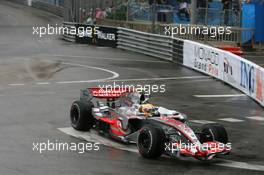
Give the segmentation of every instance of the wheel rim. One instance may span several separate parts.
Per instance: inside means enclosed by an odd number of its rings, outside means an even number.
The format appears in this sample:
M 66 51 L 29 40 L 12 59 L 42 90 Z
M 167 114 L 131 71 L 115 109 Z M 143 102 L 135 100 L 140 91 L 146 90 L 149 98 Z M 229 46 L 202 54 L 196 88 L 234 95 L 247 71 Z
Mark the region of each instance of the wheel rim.
M 144 132 L 139 135 L 139 139 L 138 142 L 140 147 L 146 149 L 148 149 L 150 146 L 151 140 L 149 136 L 146 132 Z

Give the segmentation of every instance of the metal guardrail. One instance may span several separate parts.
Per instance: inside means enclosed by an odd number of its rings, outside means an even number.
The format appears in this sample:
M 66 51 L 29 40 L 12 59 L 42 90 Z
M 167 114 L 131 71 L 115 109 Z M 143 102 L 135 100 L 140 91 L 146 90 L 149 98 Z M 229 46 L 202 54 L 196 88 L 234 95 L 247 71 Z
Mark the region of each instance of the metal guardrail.
M 127 50 L 143 54 L 159 58 L 175 62 L 183 62 L 183 39 L 174 38 L 167 36 L 165 36 L 138 31 L 120 27 L 117 27 L 117 34 L 115 34 L 117 39 L 117 47 L 121 49 Z M 77 34 L 71 33 L 69 29 L 77 29 L 76 26 L 81 24 L 69 22 L 64 22 L 63 25 L 64 28 L 63 39 L 67 41 L 73 42 L 77 42 Z M 99 26 L 93 26 L 98 28 L 99 31 L 104 30 L 105 36 L 109 34 L 113 35 L 113 27 Z M 108 46 L 105 41 L 100 43 L 106 46 Z M 87 40 L 84 42 L 88 44 Z
M 183 52 L 184 40 L 180 39 L 173 38 L 173 42 L 172 47 L 173 45 L 172 49 L 173 47 L 172 54 L 173 62 L 177 62 L 182 64 L 183 62 Z
M 251 28 L 247 28 L 231 27 L 231 31 L 232 33 L 228 35 L 222 34 L 224 35 L 218 35 L 215 37 L 210 37 L 209 35 L 205 35 L 201 34 L 200 35 L 190 34 L 181 35 L 181 34 L 176 35 L 173 37 L 184 39 L 192 40 L 198 42 L 205 43 L 214 46 L 221 44 L 228 44 L 244 46 L 243 45 L 254 47 L 254 30 L 256 29 Z M 150 22 L 128 21 L 112 20 L 106 19 L 102 19 L 97 21 L 97 24 L 110 26 L 121 27 L 127 28 L 144 32 L 151 33 L 153 27 L 151 23 Z M 169 26 L 172 27 L 178 27 L 181 25 L 179 24 L 175 25 L 176 24 L 171 24 L 157 23 L 155 27 L 156 34 L 165 35 L 165 27 Z M 197 27 L 202 28 L 205 26 L 203 25 L 199 25 L 181 24 L 182 25 L 180 26 L 193 27 Z M 205 27 L 222 27 L 224 26 L 209 26 L 209 25 Z M 247 41 L 249 42 L 244 42 Z
M 64 30 L 63 35 L 63 39 L 67 41 L 74 42 L 76 41 L 76 35 L 74 35 L 70 32 L 69 31 L 70 28 L 75 28 L 76 24 L 77 23 L 68 22 L 64 22 L 63 25 Z
M 228 35 L 218 35 L 215 37 L 211 37 L 208 35 L 204 35 L 202 34 L 198 35 L 190 34 L 186 33 L 185 35 L 178 34 L 174 35 L 174 38 L 177 38 L 186 39 L 199 42 L 209 44 L 207 45 L 217 46 L 220 44 L 229 44 L 243 46 L 247 46 L 254 47 L 254 30 L 256 29 L 250 28 L 244 28 L 246 29 L 234 27 L 232 28 L 231 29 L 232 33 Z M 122 27 L 120 29 L 128 31 L 132 31 L 137 30 L 139 35 L 140 31 L 141 33 L 146 32 L 154 36 L 161 36 L 169 38 L 171 37 L 165 36 L 165 27 L 180 27 L 180 25 L 178 25 L 158 24 L 158 28 L 156 28 L 156 30 L 158 34 L 151 34 L 150 32 L 152 25 L 148 23 L 138 22 L 135 23 L 131 22 L 126 22 L 122 23 L 122 21 L 115 21 L 112 24 L 113 20 L 103 20 L 104 22 L 100 21 L 97 23 L 102 24 L 104 23 L 110 26 Z M 202 28 L 205 26 L 197 25 L 194 26 L 188 25 L 188 27 L 197 27 Z M 69 38 L 73 38 L 73 36 L 68 36 Z M 67 23 L 68 25 L 74 23 Z M 170 42 L 173 43 L 173 41 Z
M 146 55 L 152 56 L 172 61 L 173 59 L 172 55 L 173 51 L 173 42 L 172 38 L 155 34 L 146 33 L 138 31 L 128 29 L 124 28 L 118 28 L 118 46 L 116 47 L 123 49 L 132 51 L 145 54 Z

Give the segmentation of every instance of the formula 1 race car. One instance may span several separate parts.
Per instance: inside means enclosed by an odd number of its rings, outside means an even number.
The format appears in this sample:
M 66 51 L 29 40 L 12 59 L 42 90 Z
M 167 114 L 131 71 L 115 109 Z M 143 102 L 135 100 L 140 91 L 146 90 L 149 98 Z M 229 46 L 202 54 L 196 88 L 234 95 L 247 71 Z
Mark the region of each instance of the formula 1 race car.
M 134 92 L 127 89 L 115 89 L 87 88 L 89 89 L 81 90 L 80 100 L 73 102 L 70 112 L 71 123 L 73 128 L 77 130 L 86 131 L 93 129 L 97 130 L 99 133 L 107 135 L 114 139 L 116 139 L 125 143 L 136 143 L 139 153 L 146 158 L 156 158 L 164 154 L 174 157 L 185 156 L 190 156 L 202 160 L 210 160 L 217 155 L 221 154 L 222 155 L 228 154 L 231 150 L 231 145 L 228 141 L 228 136 L 224 127 L 220 124 L 213 123 L 204 125 L 200 133 L 195 133 L 188 124 L 186 115 L 179 112 L 150 104 L 147 96 L 142 93 Z

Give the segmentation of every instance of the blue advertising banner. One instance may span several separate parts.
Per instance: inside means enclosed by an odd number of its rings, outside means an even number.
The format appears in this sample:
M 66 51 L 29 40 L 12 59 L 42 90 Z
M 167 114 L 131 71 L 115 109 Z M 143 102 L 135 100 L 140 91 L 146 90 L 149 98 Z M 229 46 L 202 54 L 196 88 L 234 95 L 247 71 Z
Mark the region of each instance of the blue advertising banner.
M 256 9 L 256 24 L 255 39 L 256 42 L 264 42 L 264 19 L 263 21 L 264 13 L 264 4 L 262 3 L 258 4 L 257 3 L 255 7 Z
M 255 28 L 255 4 L 248 4 L 244 3 L 242 6 L 242 19 L 241 23 L 242 21 L 241 27 L 244 28 Z M 242 44 L 247 43 L 251 41 L 252 37 L 248 37 L 250 36 L 249 33 L 247 33 L 251 31 L 243 31 L 242 34 L 241 39 L 242 37 Z M 253 32 L 252 30 L 252 34 L 251 36 L 253 36 Z

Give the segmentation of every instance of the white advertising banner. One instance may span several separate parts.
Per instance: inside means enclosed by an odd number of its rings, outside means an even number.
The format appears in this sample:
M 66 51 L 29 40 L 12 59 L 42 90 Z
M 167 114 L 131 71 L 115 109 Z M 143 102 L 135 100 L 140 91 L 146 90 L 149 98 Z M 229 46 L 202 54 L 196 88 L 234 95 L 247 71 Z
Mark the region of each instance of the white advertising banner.
M 263 84 L 264 80 L 264 69 L 261 67 L 243 58 L 233 54 L 224 51 L 224 68 L 223 81 L 239 89 L 245 93 L 246 94 L 250 96 L 263 105 L 264 105 L 263 100 L 263 96 L 264 88 Z
M 239 88 L 240 74 L 240 63 L 239 59 L 238 59 L 232 54 L 228 52 L 224 52 L 223 55 L 222 68 L 221 68 L 223 71 L 223 78 L 222 80 L 227 83 L 237 88 Z
M 208 46 L 198 43 L 190 41 L 184 41 L 184 51 L 183 64 L 186 66 L 209 75 L 217 78 L 227 83 L 240 90 L 251 97 L 264 106 L 264 68 L 261 67 L 239 56 L 233 54 L 229 52 Z
M 188 67 L 192 68 L 199 71 L 215 77 L 217 78 L 221 78 L 222 77 L 222 73 L 220 69 L 220 66 L 222 58 L 222 53 L 220 49 L 215 48 L 198 43 L 190 41 L 184 41 L 184 51 L 183 56 L 184 54 L 184 59 L 183 64 Z

